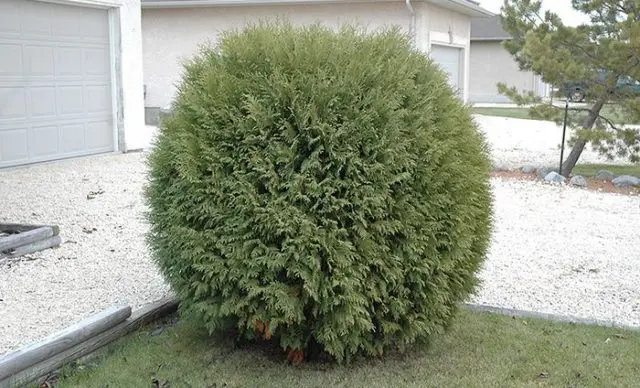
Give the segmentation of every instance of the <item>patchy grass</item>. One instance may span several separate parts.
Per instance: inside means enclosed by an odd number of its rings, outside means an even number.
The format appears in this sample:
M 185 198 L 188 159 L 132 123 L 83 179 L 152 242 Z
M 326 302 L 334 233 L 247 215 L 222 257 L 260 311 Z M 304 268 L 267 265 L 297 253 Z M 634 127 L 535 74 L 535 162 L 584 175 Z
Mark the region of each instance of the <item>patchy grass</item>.
M 475 114 L 490 116 L 504 117 L 522 119 L 532 119 L 529 115 L 529 108 L 511 108 L 489 107 L 474 107 L 471 111 Z M 620 121 L 619 110 L 615 105 L 605 105 L 601 112 L 603 116 L 612 120 L 613 121 Z M 586 113 L 582 112 L 577 114 L 586 116 Z M 627 123 L 630 124 L 639 124 L 637 123 Z
M 528 108 L 510 108 L 478 107 L 473 107 L 471 111 L 475 114 L 490 116 L 502 117 L 522 119 L 531 119 Z
M 640 333 L 608 328 L 516 318 L 501 315 L 463 311 L 449 332 L 436 337 L 430 346 L 421 346 L 404 355 L 391 355 L 381 360 L 358 360 L 348 367 L 325 363 L 311 363 L 296 367 L 288 365 L 282 352 L 256 347 L 234 348 L 228 339 L 210 337 L 198 326 L 184 319 L 159 335 L 151 335 L 153 328 L 140 331 L 116 343 L 93 367 L 85 366 L 83 370 L 67 369 L 56 387 L 150 387 L 155 376 L 159 386 L 187 387 L 449 387 L 637 387 L 640 371 Z
M 574 175 L 582 175 L 588 177 L 592 177 L 596 175 L 598 171 L 603 170 L 608 170 L 612 172 L 615 176 L 626 175 L 640 177 L 640 165 L 623 165 L 601 164 L 580 164 L 575 166 L 571 173 Z

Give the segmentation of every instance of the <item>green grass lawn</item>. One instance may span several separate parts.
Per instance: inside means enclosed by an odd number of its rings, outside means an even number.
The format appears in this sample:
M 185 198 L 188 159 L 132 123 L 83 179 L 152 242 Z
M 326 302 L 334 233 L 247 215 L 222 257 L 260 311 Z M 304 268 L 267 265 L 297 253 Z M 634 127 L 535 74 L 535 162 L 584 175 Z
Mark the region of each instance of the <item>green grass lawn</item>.
M 384 359 L 355 361 L 351 366 L 340 366 L 327 363 L 311 363 L 296 367 L 288 365 L 284 355 L 265 348 L 247 347 L 233 347 L 230 340 L 208 336 L 202 329 L 185 319 L 156 337 L 150 334 L 154 328 L 142 330 L 116 343 L 93 365 L 84 365 L 82 370 L 69 368 L 63 374 L 58 387 L 136 387 L 152 387 L 152 378 L 156 377 L 161 387 L 165 381 L 170 388 L 193 387 L 468 387 L 638 387 L 640 375 L 640 333 L 608 328 L 516 318 L 494 314 L 463 311 L 449 332 L 436 337 L 430 346 L 420 346 L 404 355 L 389 355 Z
M 485 108 L 481 107 L 476 107 L 472 108 L 472 113 L 482 115 L 523 119 L 531 119 L 528 108 L 509 108 L 489 107 Z M 617 118 L 616 109 L 616 105 L 605 105 L 601 112 L 603 116 L 609 118 L 615 122 Z M 579 113 L 583 115 L 586 115 L 586 113 Z
M 471 111 L 475 114 L 490 116 L 504 117 L 522 119 L 531 119 L 529 115 L 529 108 L 493 108 L 495 107 L 488 108 L 478 107 L 474 107 Z
M 603 170 L 607 170 L 611 171 L 614 175 L 618 176 L 623 175 L 629 175 L 633 176 L 640 177 L 640 165 L 623 165 L 601 164 L 580 164 L 575 166 L 572 172 L 573 175 L 582 175 L 587 177 L 591 177 L 595 176 L 598 171 Z

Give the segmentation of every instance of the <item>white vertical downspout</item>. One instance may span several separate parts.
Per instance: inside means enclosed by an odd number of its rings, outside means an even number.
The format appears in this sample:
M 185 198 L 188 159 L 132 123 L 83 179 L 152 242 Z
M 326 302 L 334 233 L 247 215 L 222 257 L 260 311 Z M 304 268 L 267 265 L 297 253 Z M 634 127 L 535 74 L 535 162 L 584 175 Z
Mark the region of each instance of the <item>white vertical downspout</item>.
M 405 3 L 408 10 L 411 16 L 410 18 L 409 35 L 410 40 L 411 44 L 415 47 L 417 47 L 416 38 L 416 13 L 411 2 L 411 0 L 405 0 Z

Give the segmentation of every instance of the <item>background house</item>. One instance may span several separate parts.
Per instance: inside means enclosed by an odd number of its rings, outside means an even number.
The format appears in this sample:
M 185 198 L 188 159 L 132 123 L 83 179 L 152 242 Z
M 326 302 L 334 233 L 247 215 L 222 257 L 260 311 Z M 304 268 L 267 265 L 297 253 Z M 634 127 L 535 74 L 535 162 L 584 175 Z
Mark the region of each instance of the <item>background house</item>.
M 471 22 L 470 67 L 470 80 L 469 103 L 511 103 L 508 98 L 499 94 L 496 86 L 500 81 L 510 86 L 515 86 L 521 91 L 533 91 L 537 96 L 545 97 L 549 96 L 549 87 L 542 81 L 540 77 L 529 71 L 521 71 L 513 58 L 502 46 L 501 41 L 512 39 L 510 35 L 503 30 L 498 16 L 486 18 L 473 18 Z
M 138 148 L 145 142 L 140 133 L 144 130 L 143 114 L 142 63 L 140 21 L 140 0 L 59 0 L 55 1 L 13 0 L 0 0 L 0 167 L 5 167 L 105 152 L 122 151 Z
M 458 89 L 461 97 L 467 101 L 469 94 L 469 61 L 470 25 L 472 17 L 486 17 L 492 14 L 478 6 L 476 2 L 463 0 L 282 0 L 142 0 L 142 21 L 144 64 L 145 102 L 147 123 L 155 125 L 160 108 L 169 108 L 175 93 L 175 84 L 179 81 L 182 70 L 182 61 L 196 53 L 200 44 L 208 42 L 215 43 L 221 31 L 240 28 L 249 23 L 273 17 L 286 17 L 298 26 L 318 22 L 334 28 L 344 24 L 358 23 L 372 30 L 383 26 L 397 25 L 413 36 L 416 47 L 430 54 L 449 75 L 451 84 Z

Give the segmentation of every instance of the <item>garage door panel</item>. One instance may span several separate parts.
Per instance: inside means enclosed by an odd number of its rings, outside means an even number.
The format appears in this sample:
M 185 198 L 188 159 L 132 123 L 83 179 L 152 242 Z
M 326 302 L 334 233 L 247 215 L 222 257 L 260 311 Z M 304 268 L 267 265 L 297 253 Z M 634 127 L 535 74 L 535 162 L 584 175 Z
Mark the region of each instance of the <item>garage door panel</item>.
M 61 126 L 61 138 L 62 142 L 63 152 L 68 153 L 72 153 L 81 151 L 85 149 L 85 135 L 84 124 L 80 123 L 75 124 L 67 124 Z
M 110 62 L 108 10 L 39 2 L 28 0 L 0 0 L 0 100 L 0 167 L 110 151 L 114 146 Z
M 91 122 L 87 124 L 86 129 L 85 137 L 87 144 L 86 143 L 87 148 L 95 150 L 108 150 L 111 146 L 113 140 L 109 135 L 107 130 L 110 125 L 110 123 L 106 121 L 101 121 L 99 122 Z
M 20 18 L 14 16 L 20 13 L 20 8 L 18 3 L 14 2 L 0 1 L 0 34 L 11 34 L 20 35 L 20 27 L 21 25 Z
M 64 37 L 79 40 L 83 38 L 81 25 L 83 18 L 83 9 L 79 7 L 66 6 L 64 7 L 57 7 L 53 15 L 53 24 L 52 32 L 55 37 Z M 77 21 L 74 23 L 69 23 L 70 20 Z
M 86 109 L 87 113 L 102 113 L 109 114 L 105 111 L 105 107 L 109 105 L 109 100 L 111 99 L 110 88 L 106 85 L 97 85 L 95 86 L 87 86 L 85 89 L 85 97 Z
M 462 54 L 462 49 L 455 47 L 437 45 L 433 44 L 431 49 L 430 56 L 435 62 L 439 64 L 442 70 L 447 74 L 450 85 L 455 90 L 461 90 L 463 86 L 461 72 Z
M 58 113 L 61 115 L 69 115 L 80 114 L 84 112 L 83 93 L 83 86 L 67 86 L 65 87 L 59 87 L 58 92 L 58 97 L 57 99 L 59 103 L 58 106 L 59 108 Z
M 52 16 L 52 8 L 53 4 L 45 3 L 40 3 L 32 1 L 23 1 L 18 19 L 21 20 L 21 32 L 24 37 L 34 37 L 36 38 L 43 35 L 47 36 L 51 34 Z
M 109 38 L 109 31 L 108 24 L 105 20 L 105 16 L 103 13 L 89 12 L 85 12 L 82 18 L 80 25 L 83 37 L 87 41 L 103 42 Z M 93 11 L 92 9 L 87 11 Z
M 15 162 L 20 162 L 28 160 L 28 128 L 17 128 L 12 130 L 0 132 L 0 156 L 2 161 Z
M 27 109 L 25 89 L 24 87 L 0 87 L 0 117 L 2 120 L 9 119 L 23 119 L 27 117 Z
M 82 64 L 83 51 L 81 47 L 58 47 L 56 50 L 56 75 L 64 76 L 68 75 L 83 76 L 83 62 Z
M 56 109 L 55 87 L 51 86 L 44 86 L 42 87 L 36 87 L 30 88 L 30 104 L 32 117 L 39 118 L 55 118 L 57 112 Z
M 35 127 L 30 131 L 29 142 L 30 157 L 39 159 L 45 157 L 55 155 L 59 152 L 59 131 L 58 126 L 52 125 L 54 126 L 49 126 Z
M 18 44 L 10 44 L 6 43 L 4 44 L 0 44 L 0 58 L 3 58 L 0 61 L 0 76 L 7 75 L 21 75 L 23 66 L 22 55 L 22 46 Z
M 24 45 L 25 70 L 25 76 L 52 76 L 55 74 L 54 59 L 54 48 L 50 46 L 40 45 Z
M 84 50 L 84 56 L 85 74 L 93 76 L 103 76 L 105 77 L 109 75 L 109 52 L 108 48 L 89 48 Z

